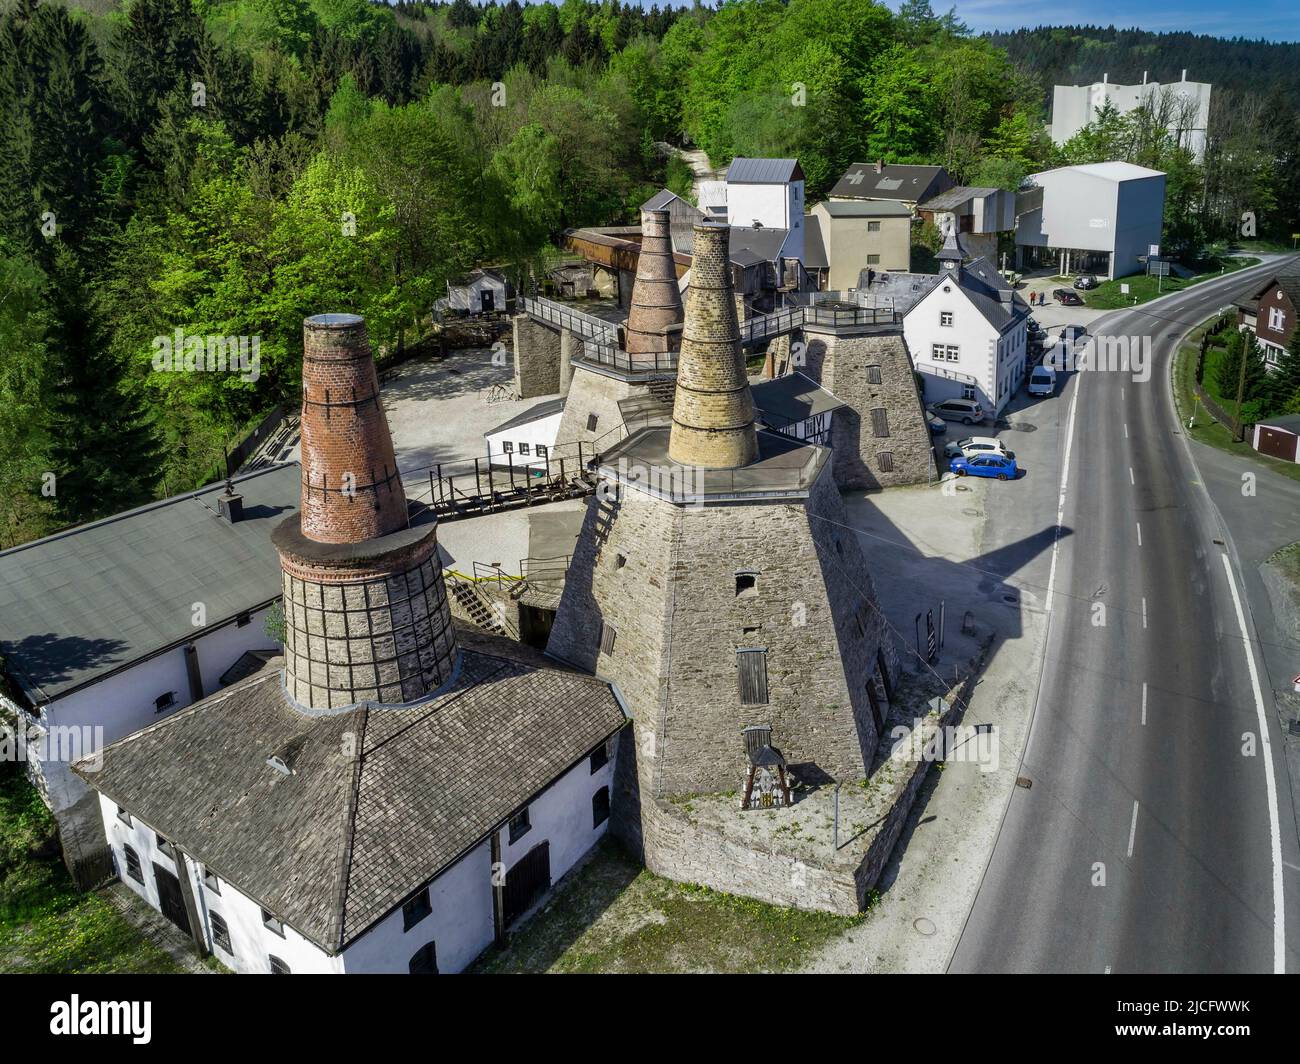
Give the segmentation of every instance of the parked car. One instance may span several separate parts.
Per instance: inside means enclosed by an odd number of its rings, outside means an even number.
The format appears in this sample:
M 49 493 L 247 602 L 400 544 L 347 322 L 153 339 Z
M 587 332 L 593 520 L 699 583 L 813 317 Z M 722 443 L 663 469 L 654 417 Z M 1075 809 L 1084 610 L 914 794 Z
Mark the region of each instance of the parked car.
M 1053 369 L 1045 365 L 1035 366 L 1028 377 L 1028 394 L 1032 396 L 1051 396 L 1055 393 L 1056 375 Z
M 984 421 L 984 413 L 978 401 L 966 399 L 949 399 L 935 404 L 927 409 L 927 414 L 936 415 L 946 420 L 957 421 L 967 424 L 973 424 Z
M 1098 287 L 1099 281 L 1094 275 L 1086 274 L 1081 274 L 1073 281 L 1073 288 L 1086 290 Z
M 935 414 L 931 410 L 926 410 L 926 419 L 931 433 L 936 435 L 945 433 L 947 429 L 947 425 L 944 419 Z
M 953 458 L 950 463 L 950 469 L 959 476 L 973 476 L 992 477 L 1003 481 L 1015 478 L 1018 471 L 1016 461 L 1012 457 L 990 453 L 986 453 L 972 458 L 960 457 Z
M 1081 306 L 1084 302 L 1080 296 L 1070 289 L 1058 288 L 1053 291 L 1053 296 L 1059 303 L 1069 306 Z
M 958 457 L 972 458 L 979 454 L 994 453 L 1008 457 L 1015 458 L 1014 452 L 1009 451 L 999 438 L 975 436 L 956 441 L 951 441 L 945 445 L 945 457 L 951 458 Z

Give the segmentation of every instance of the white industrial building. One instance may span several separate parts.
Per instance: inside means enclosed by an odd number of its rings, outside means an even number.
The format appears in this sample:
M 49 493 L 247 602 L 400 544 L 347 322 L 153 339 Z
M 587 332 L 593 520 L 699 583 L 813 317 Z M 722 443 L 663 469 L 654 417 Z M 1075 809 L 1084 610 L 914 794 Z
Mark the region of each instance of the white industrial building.
M 518 414 L 484 434 L 489 465 L 519 469 L 530 468 L 545 470 L 550 460 L 559 457 L 553 454 L 565 403 L 564 396 L 544 401 Z
M 1054 85 L 1051 135 L 1055 144 L 1062 145 L 1095 119 L 1099 111 L 1108 104 L 1123 115 L 1144 106 L 1153 114 L 1163 117 L 1171 133 L 1199 161 L 1203 158 L 1210 111 L 1211 83 L 1188 82 L 1185 69 L 1179 82 L 1164 84 L 1147 80 L 1145 73 L 1142 85 L 1111 84 L 1105 74 L 1103 80 L 1089 85 Z
M 903 336 L 914 366 L 924 380 L 924 402 L 930 404 L 955 397 L 979 401 L 986 417 L 997 417 L 1023 381 L 1026 367 L 1028 306 L 986 259 L 978 258 L 966 264 L 956 233 L 950 230 L 939 256 L 941 269 L 926 291 L 903 316 Z
M 1062 275 L 1086 272 L 1112 279 L 1137 272 L 1144 268 L 1142 258 L 1161 243 L 1166 177 L 1165 173 L 1125 162 L 1113 161 L 1094 164 L 1061 167 L 1029 176 L 1020 195 L 1016 230 L 1017 268 L 1054 267 Z
M 802 261 L 804 256 L 804 175 L 797 159 L 738 158 L 733 159 L 727 171 L 725 183 L 708 183 L 708 187 L 701 189 L 700 208 L 709 216 L 738 227 L 781 229 L 789 232 L 783 251 L 784 256 Z

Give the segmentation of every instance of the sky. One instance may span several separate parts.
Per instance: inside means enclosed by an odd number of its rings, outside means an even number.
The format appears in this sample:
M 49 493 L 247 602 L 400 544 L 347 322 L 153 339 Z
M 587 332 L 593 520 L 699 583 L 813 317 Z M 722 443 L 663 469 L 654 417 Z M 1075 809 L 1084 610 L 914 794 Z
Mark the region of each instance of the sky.
M 1300 7 L 1290 0 L 1263 0 L 1250 4 L 1220 0 L 1168 0 L 1145 4 L 1129 0 L 1089 0 L 1085 5 L 1066 0 L 930 0 L 937 14 L 955 5 L 958 16 L 974 30 L 1005 30 L 1042 25 L 1071 25 L 1084 24 L 1142 29 L 1154 32 L 1184 31 L 1223 37 L 1263 38 L 1274 41 L 1300 41 Z M 890 7 L 897 9 L 899 0 L 888 0 Z

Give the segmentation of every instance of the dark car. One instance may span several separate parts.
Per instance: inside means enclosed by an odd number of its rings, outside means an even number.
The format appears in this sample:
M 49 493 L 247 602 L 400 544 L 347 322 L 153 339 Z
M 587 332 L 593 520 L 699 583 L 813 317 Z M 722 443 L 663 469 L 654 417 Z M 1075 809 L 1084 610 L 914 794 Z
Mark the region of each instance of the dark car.
M 1053 296 L 1059 303 L 1069 306 L 1081 306 L 1084 302 L 1082 298 L 1076 293 L 1070 289 L 1058 288 L 1053 291 Z
M 1099 283 L 1097 279 L 1094 275 L 1085 275 L 1077 276 L 1073 283 L 1073 287 L 1077 289 L 1086 290 L 1097 288 Z

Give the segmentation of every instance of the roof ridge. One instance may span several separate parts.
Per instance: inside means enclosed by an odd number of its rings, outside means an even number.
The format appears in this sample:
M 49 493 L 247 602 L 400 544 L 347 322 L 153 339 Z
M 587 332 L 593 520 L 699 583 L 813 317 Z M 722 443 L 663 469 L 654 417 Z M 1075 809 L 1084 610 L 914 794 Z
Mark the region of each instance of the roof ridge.
M 360 732 L 352 760 L 352 777 L 342 814 L 343 826 L 341 851 L 339 858 L 337 891 L 333 917 L 336 924 L 331 933 L 331 941 L 337 943 L 337 948 L 342 951 L 346 937 L 347 902 L 350 883 L 361 778 L 362 763 L 365 755 L 365 736 L 372 708 L 364 703 L 359 709 L 361 720 Z

